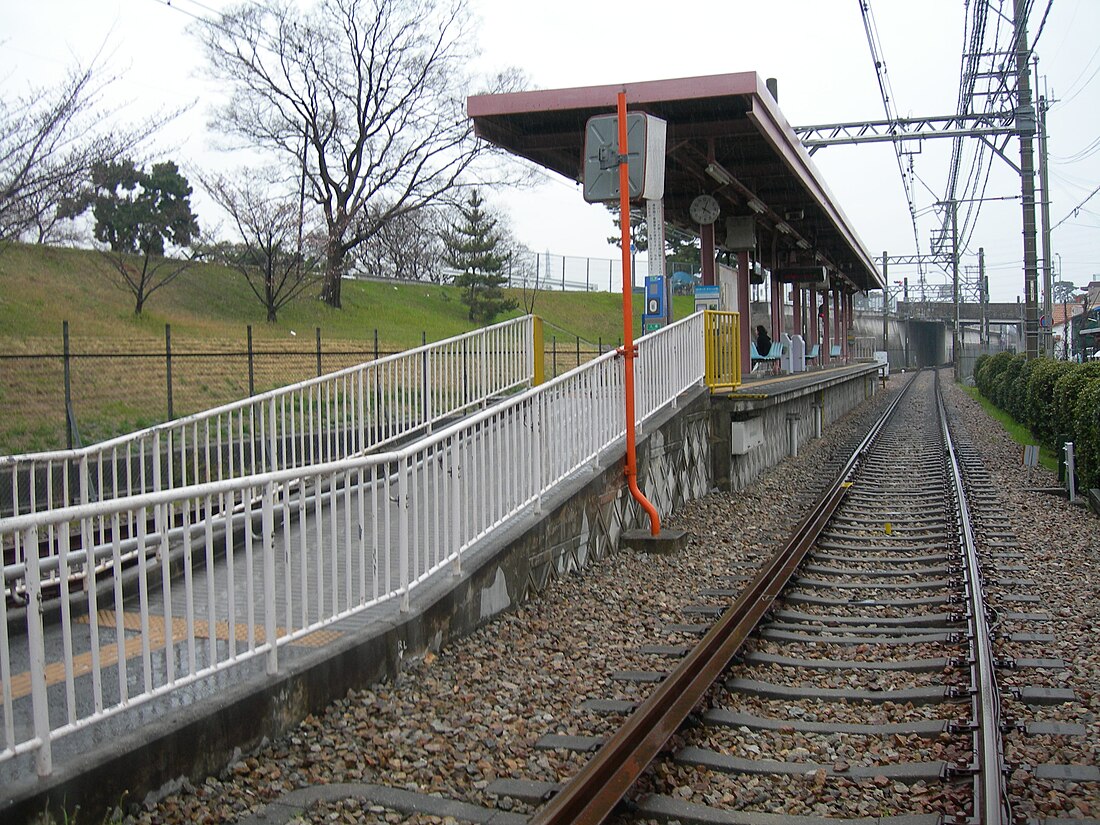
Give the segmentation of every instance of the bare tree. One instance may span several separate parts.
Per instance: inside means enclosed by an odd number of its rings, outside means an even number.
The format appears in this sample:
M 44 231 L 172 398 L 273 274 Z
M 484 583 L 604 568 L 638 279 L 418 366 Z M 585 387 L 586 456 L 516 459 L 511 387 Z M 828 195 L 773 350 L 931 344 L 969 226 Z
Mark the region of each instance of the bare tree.
M 28 237 L 40 243 L 55 239 L 62 220 L 84 212 L 88 205 L 91 171 L 98 165 L 113 162 L 135 149 L 172 115 L 157 116 L 135 126 L 120 126 L 116 109 L 103 105 L 103 92 L 117 77 L 101 70 L 94 62 L 86 68 L 75 67 L 57 87 L 33 87 L 22 97 L 0 100 L 0 242 Z
M 445 223 L 440 210 L 430 207 L 423 208 L 394 215 L 387 221 L 379 223 L 378 228 L 355 253 L 358 265 L 366 274 L 378 277 L 392 277 L 407 280 L 422 280 L 440 283 L 444 281 L 444 250 L 440 235 Z
M 322 299 L 339 308 L 341 280 L 349 254 L 372 237 L 394 217 L 415 211 L 453 192 L 487 146 L 472 139 L 471 124 L 465 114 L 466 66 L 471 56 L 464 0 L 317 0 L 309 9 L 283 0 L 254 0 L 227 10 L 219 18 L 197 25 L 213 76 L 228 83 L 234 94 L 216 122 L 221 129 L 280 155 L 304 176 L 306 196 L 320 207 L 326 228 L 327 245 Z M 499 83 L 516 83 L 515 75 L 503 74 Z
M 213 199 L 229 216 L 236 230 L 237 239 L 233 243 L 217 246 L 214 256 L 241 273 L 253 293 L 266 309 L 268 322 L 277 322 L 277 311 L 315 284 L 318 279 L 317 256 L 309 254 L 309 233 L 304 230 L 298 197 L 273 196 L 257 188 L 255 178 L 234 180 L 223 176 L 203 178 L 203 184 Z

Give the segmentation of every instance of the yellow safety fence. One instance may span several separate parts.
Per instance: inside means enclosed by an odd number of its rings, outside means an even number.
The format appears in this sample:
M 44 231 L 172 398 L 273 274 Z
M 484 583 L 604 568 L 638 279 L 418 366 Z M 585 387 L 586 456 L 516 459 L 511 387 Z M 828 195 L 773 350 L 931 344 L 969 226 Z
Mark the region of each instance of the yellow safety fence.
M 740 320 L 738 312 L 704 310 L 705 381 L 710 390 L 721 389 L 732 389 L 740 386 L 742 382 L 740 342 Z

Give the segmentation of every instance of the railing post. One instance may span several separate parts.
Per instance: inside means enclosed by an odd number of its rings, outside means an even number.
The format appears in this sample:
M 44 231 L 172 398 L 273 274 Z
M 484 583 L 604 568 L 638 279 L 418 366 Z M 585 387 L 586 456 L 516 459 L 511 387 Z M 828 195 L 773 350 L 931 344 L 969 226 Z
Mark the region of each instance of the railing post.
M 458 437 L 452 436 L 450 440 L 450 470 L 448 482 L 450 486 L 450 508 L 451 530 L 450 543 L 456 550 L 452 570 L 454 576 L 460 576 L 462 572 L 462 563 L 461 548 L 463 543 L 461 533 L 461 521 L 460 496 L 462 469 L 459 459 L 460 451 Z
M 401 596 L 400 603 L 400 611 L 404 613 L 409 611 L 410 607 L 409 600 L 409 558 L 410 554 L 409 529 L 409 500 L 408 477 L 408 460 L 402 456 L 399 460 L 398 469 L 398 524 L 400 579 Z
M 488 400 L 485 394 L 486 388 L 488 385 L 488 377 L 487 373 L 489 356 L 489 349 L 486 332 L 483 328 L 479 334 L 480 352 L 478 370 L 480 384 L 478 391 L 480 406 L 483 409 L 487 406 Z
M 469 403 L 469 376 L 468 353 L 468 339 L 464 337 L 462 340 L 462 406 L 464 409 Z
M 161 467 L 160 430 L 154 432 L 153 436 L 152 455 L 153 492 L 161 492 L 161 475 L 162 477 Z M 143 489 L 142 492 L 148 492 Z
M 422 379 L 424 406 L 423 411 L 428 433 L 432 433 L 432 419 L 433 421 L 431 398 L 432 400 L 431 378 L 431 374 L 429 354 L 426 348 L 426 331 L 422 331 L 422 347 L 424 348 L 422 356 Z
M 269 445 L 268 450 L 270 455 L 267 466 L 269 472 L 273 472 L 280 469 L 277 459 L 278 445 L 278 427 L 276 421 L 276 402 L 273 396 L 269 401 L 268 423 L 269 437 Z
M 255 394 L 254 381 L 254 355 L 252 325 L 247 325 L 247 346 L 248 368 L 248 390 L 250 398 Z
M 39 777 L 46 777 L 52 774 L 52 756 L 47 689 L 45 671 L 44 633 L 42 615 L 42 600 L 39 561 L 38 530 L 36 526 L 32 526 L 23 533 L 27 596 L 27 635 L 29 648 L 33 728 L 37 746 L 35 753 L 36 772 Z
M 68 322 L 66 319 L 63 323 L 63 362 L 64 384 L 64 419 L 66 423 L 67 443 L 67 448 L 71 450 L 74 444 L 74 437 L 71 419 L 72 402 L 71 393 L 71 365 L 69 327 Z
M 270 677 L 278 672 L 278 657 L 276 615 L 275 586 L 274 522 L 273 513 L 274 482 L 269 481 L 265 485 L 262 506 L 264 600 L 265 641 L 269 644 L 266 659 L 266 672 Z
M 544 442 L 542 430 L 543 426 L 543 401 L 546 393 L 541 393 L 534 398 L 532 409 L 532 442 L 531 452 L 534 457 L 532 464 L 533 482 L 533 487 L 535 494 L 534 511 L 536 515 L 542 513 L 543 463 L 543 450 Z
M 168 420 L 174 420 L 172 376 L 171 339 L 170 324 L 165 323 L 166 369 L 167 397 L 167 416 Z

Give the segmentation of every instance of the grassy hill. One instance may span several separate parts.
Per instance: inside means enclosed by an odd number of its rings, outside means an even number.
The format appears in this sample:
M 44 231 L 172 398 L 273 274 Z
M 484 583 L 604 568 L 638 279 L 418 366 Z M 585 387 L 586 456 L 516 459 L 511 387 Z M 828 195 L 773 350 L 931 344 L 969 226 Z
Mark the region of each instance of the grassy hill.
M 218 265 L 198 265 L 151 296 L 141 317 L 133 315 L 133 296 L 113 283 L 111 265 L 95 251 L 14 245 L 0 251 L 0 454 L 65 447 L 62 353 L 62 324 L 69 322 L 74 407 L 85 444 L 166 418 L 165 324 L 171 324 L 174 415 L 188 414 L 247 395 L 247 327 L 251 324 L 255 351 L 282 354 L 256 363 L 256 392 L 316 374 L 316 328 L 321 330 L 324 372 L 373 358 L 376 337 L 382 354 L 449 337 L 473 328 L 456 288 L 434 284 L 347 280 L 342 286 L 343 309 L 332 310 L 310 294 L 283 308 L 276 324 L 267 323 L 264 309 L 239 274 Z M 613 293 L 538 292 L 533 310 L 546 321 L 547 349 L 558 343 L 558 372 L 574 364 L 578 337 L 583 360 L 595 353 L 596 341 L 609 345 L 621 340 L 621 296 Z M 680 296 L 674 304 L 677 317 L 690 313 L 693 299 Z M 638 335 L 642 299 L 635 297 L 635 331 Z M 522 308 L 523 295 L 514 289 L 513 295 Z M 521 315 L 521 308 L 498 320 Z

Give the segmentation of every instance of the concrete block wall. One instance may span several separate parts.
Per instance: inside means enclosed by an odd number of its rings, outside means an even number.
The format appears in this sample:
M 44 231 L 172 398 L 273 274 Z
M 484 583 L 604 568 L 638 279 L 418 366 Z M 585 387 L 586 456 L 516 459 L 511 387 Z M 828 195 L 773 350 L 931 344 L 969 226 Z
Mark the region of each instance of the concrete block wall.
M 714 434 L 714 476 L 719 489 L 734 492 L 743 490 L 765 470 L 777 464 L 791 454 L 792 435 L 800 448 L 820 433 L 818 419 L 823 430 L 876 392 L 878 370 L 874 365 L 868 365 L 864 371 L 822 388 L 791 392 L 768 399 L 715 398 L 711 413 L 711 427 Z M 732 454 L 730 430 L 732 421 L 744 421 L 755 418 L 762 419 L 764 442 L 742 455 Z

